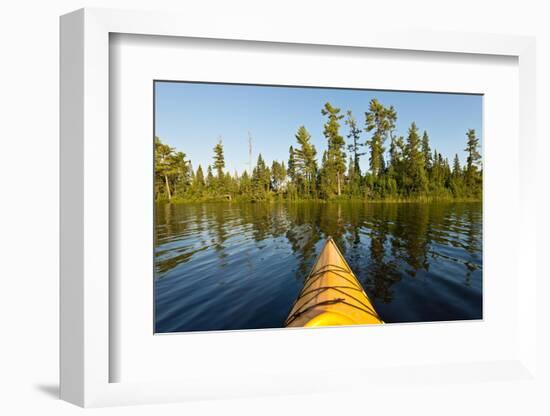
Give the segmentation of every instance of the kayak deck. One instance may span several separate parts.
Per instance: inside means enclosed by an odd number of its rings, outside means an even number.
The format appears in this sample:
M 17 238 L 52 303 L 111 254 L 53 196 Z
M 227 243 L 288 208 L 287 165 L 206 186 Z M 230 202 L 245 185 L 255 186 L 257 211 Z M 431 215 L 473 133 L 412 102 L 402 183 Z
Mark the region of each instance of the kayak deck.
M 302 290 L 294 304 L 285 323 L 285 327 L 304 327 L 350 325 L 381 324 L 383 323 L 361 285 L 331 237 L 329 237 L 326 242 L 309 275 L 305 282 Z

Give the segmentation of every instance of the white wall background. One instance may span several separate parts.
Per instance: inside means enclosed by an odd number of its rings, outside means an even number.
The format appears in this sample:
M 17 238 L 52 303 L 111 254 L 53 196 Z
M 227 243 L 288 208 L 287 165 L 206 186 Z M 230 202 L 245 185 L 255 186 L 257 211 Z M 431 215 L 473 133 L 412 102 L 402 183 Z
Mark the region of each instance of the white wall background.
M 269 19 L 280 21 L 281 30 L 290 25 L 299 25 L 306 31 L 310 21 L 326 23 L 328 32 L 344 25 L 373 26 L 393 25 L 441 30 L 536 35 L 538 44 L 538 97 L 539 165 L 549 168 L 545 161 L 550 153 L 547 119 L 550 115 L 550 15 L 547 1 L 466 0 L 458 1 L 400 0 L 314 1 L 248 1 L 90 0 L 86 1 L 52 0 L 13 0 L 2 4 L 0 11 L 0 119 L 1 126 L 0 175 L 1 194 L 0 211 L 0 313 L 1 320 L 0 351 L 0 414 L 73 414 L 83 411 L 56 399 L 58 380 L 58 63 L 58 16 L 81 7 L 108 7 L 142 9 L 176 10 L 194 14 L 207 25 L 212 14 L 236 21 L 236 29 L 242 21 Z M 414 389 L 388 388 L 383 397 L 371 397 L 367 390 L 362 397 L 340 393 L 328 396 L 261 398 L 255 399 L 92 410 L 100 415 L 147 414 L 153 412 L 163 414 L 294 414 L 300 411 L 322 414 L 392 414 L 397 413 L 442 414 L 549 414 L 548 394 L 550 385 L 534 389 L 529 385 L 487 384 L 480 386 L 461 385 L 420 387 Z M 549 302 L 544 302 L 550 290 L 550 284 L 542 279 L 538 288 L 541 317 L 539 324 L 540 366 L 548 378 L 549 324 Z M 550 234 L 547 220 L 541 220 L 539 226 L 539 275 L 550 279 L 550 274 L 542 269 L 549 245 L 542 236 Z M 539 173 L 540 214 L 549 210 L 549 174 Z

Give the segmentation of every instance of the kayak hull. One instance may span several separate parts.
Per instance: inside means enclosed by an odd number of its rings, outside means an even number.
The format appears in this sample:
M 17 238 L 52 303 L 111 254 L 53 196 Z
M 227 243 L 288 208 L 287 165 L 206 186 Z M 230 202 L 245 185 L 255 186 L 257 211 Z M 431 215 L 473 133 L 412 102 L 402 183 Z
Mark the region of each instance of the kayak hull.
M 376 312 L 369 298 L 338 248 L 333 239 L 329 237 L 326 242 L 302 289 L 285 322 L 285 327 L 307 327 L 353 325 L 382 324 L 383 322 Z

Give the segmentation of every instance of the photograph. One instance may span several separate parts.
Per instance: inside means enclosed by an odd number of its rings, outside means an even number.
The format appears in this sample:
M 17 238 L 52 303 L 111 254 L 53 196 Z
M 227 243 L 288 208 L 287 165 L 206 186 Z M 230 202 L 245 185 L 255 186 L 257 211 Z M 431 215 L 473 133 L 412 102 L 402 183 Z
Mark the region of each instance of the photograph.
M 151 139 L 154 150 L 154 333 L 167 333 L 434 322 L 483 320 L 483 95 L 456 92 L 400 91 L 348 88 L 241 84 L 154 80 L 154 131 Z

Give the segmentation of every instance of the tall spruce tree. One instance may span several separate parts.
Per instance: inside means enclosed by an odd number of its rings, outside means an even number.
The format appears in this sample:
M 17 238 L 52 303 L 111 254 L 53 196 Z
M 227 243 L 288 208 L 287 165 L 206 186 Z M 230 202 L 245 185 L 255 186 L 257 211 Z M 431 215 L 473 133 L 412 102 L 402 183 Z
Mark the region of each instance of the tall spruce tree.
M 455 154 L 453 161 L 453 166 L 452 171 L 450 177 L 450 189 L 452 193 L 455 198 L 463 196 L 463 173 L 458 155 L 459 154 Z
M 221 180 L 223 177 L 224 173 L 223 171 L 225 167 L 224 151 L 223 148 L 222 140 L 220 139 L 218 143 L 215 146 L 213 150 L 214 150 L 214 161 L 213 166 L 217 173 L 217 178 Z
M 295 175 L 300 179 L 301 191 L 304 196 L 312 196 L 316 191 L 316 182 L 317 168 L 316 155 L 317 153 L 314 145 L 310 142 L 311 136 L 305 127 L 300 126 L 295 136 L 298 146 L 294 151 L 294 161 Z
M 406 151 L 407 167 L 406 176 L 408 188 L 408 193 L 411 195 L 425 193 L 427 190 L 427 180 L 424 165 L 424 156 L 421 150 L 421 141 L 416 124 L 413 122 L 410 127 L 408 133 Z
M 269 191 L 270 187 L 270 171 L 260 153 L 256 165 L 253 171 L 252 178 L 252 182 L 257 199 L 258 198 L 264 199 Z
M 320 112 L 324 115 L 328 117 L 328 121 L 324 125 L 323 133 L 327 140 L 328 144 L 325 175 L 327 175 L 328 183 L 329 187 L 334 183 L 336 187 L 336 195 L 341 196 L 343 178 L 346 166 L 346 155 L 344 151 L 345 142 L 339 131 L 340 125 L 339 121 L 345 116 L 339 114 L 341 110 L 332 106 L 328 101 Z M 329 190 L 329 194 L 333 194 L 333 190 Z
M 422 152 L 424 156 L 424 165 L 427 172 L 430 172 L 432 165 L 432 160 L 431 149 L 429 143 L 429 138 L 428 134 L 426 130 L 424 130 L 422 138 Z
M 284 162 L 279 163 L 279 162 L 274 160 L 272 163 L 271 172 L 271 179 L 273 188 L 276 193 L 281 194 L 283 185 L 287 174 Z
M 327 199 L 333 196 L 332 187 L 331 177 L 333 172 L 331 170 L 328 161 L 328 152 L 325 150 L 323 153 L 321 163 L 321 168 L 319 174 L 320 192 L 323 199 Z
M 211 165 L 209 165 L 207 171 L 206 184 L 209 190 L 209 191 L 213 191 L 214 186 L 215 186 L 214 182 L 214 178 Z
M 371 139 L 367 141 L 370 151 L 370 156 L 369 160 L 371 173 L 375 179 L 383 173 L 384 155 L 385 150 L 384 145 L 385 142 L 395 128 L 397 118 L 397 114 L 393 106 L 387 107 L 383 105 L 374 97 L 369 104 L 369 111 L 365 113 L 366 125 L 365 131 L 373 133 Z
M 458 154 L 455 154 L 453 162 L 453 166 L 452 175 L 456 178 L 461 176 L 462 172 L 462 171 Z
M 392 137 L 390 144 L 389 154 L 390 156 L 388 172 L 389 170 L 389 176 L 396 181 L 396 191 L 402 188 L 403 180 L 405 173 L 405 166 L 404 159 L 406 152 L 406 148 L 403 136 L 397 137 Z
M 194 179 L 194 183 L 193 185 L 194 189 L 201 191 L 204 189 L 205 185 L 205 180 L 203 170 L 201 165 L 199 165 L 196 172 Z
M 478 150 L 479 144 L 479 140 L 476 136 L 476 133 L 474 129 L 469 129 L 466 134 L 467 136 L 467 145 L 465 150 L 467 153 L 467 157 L 465 171 L 465 176 L 466 182 L 468 186 L 477 186 L 477 182 L 479 178 L 479 169 L 481 160 L 481 156 Z
M 248 170 L 244 170 L 239 182 L 239 187 L 241 195 L 246 196 L 250 196 L 252 193 L 252 184 L 251 179 L 247 171 Z
M 357 126 L 357 122 L 353 115 L 352 111 L 348 110 L 347 113 L 347 117 L 345 121 L 346 125 L 350 128 L 347 137 L 352 141 L 348 146 L 348 150 L 351 155 L 350 158 L 353 164 L 353 171 L 355 175 L 359 176 L 361 175 L 360 164 L 360 157 L 364 155 L 361 151 L 361 147 L 365 146 L 360 140 L 361 129 Z
M 295 179 L 296 174 L 295 159 L 294 150 L 293 146 L 290 146 L 289 149 L 288 169 L 287 172 L 289 177 L 292 182 L 294 182 L 296 178 Z

